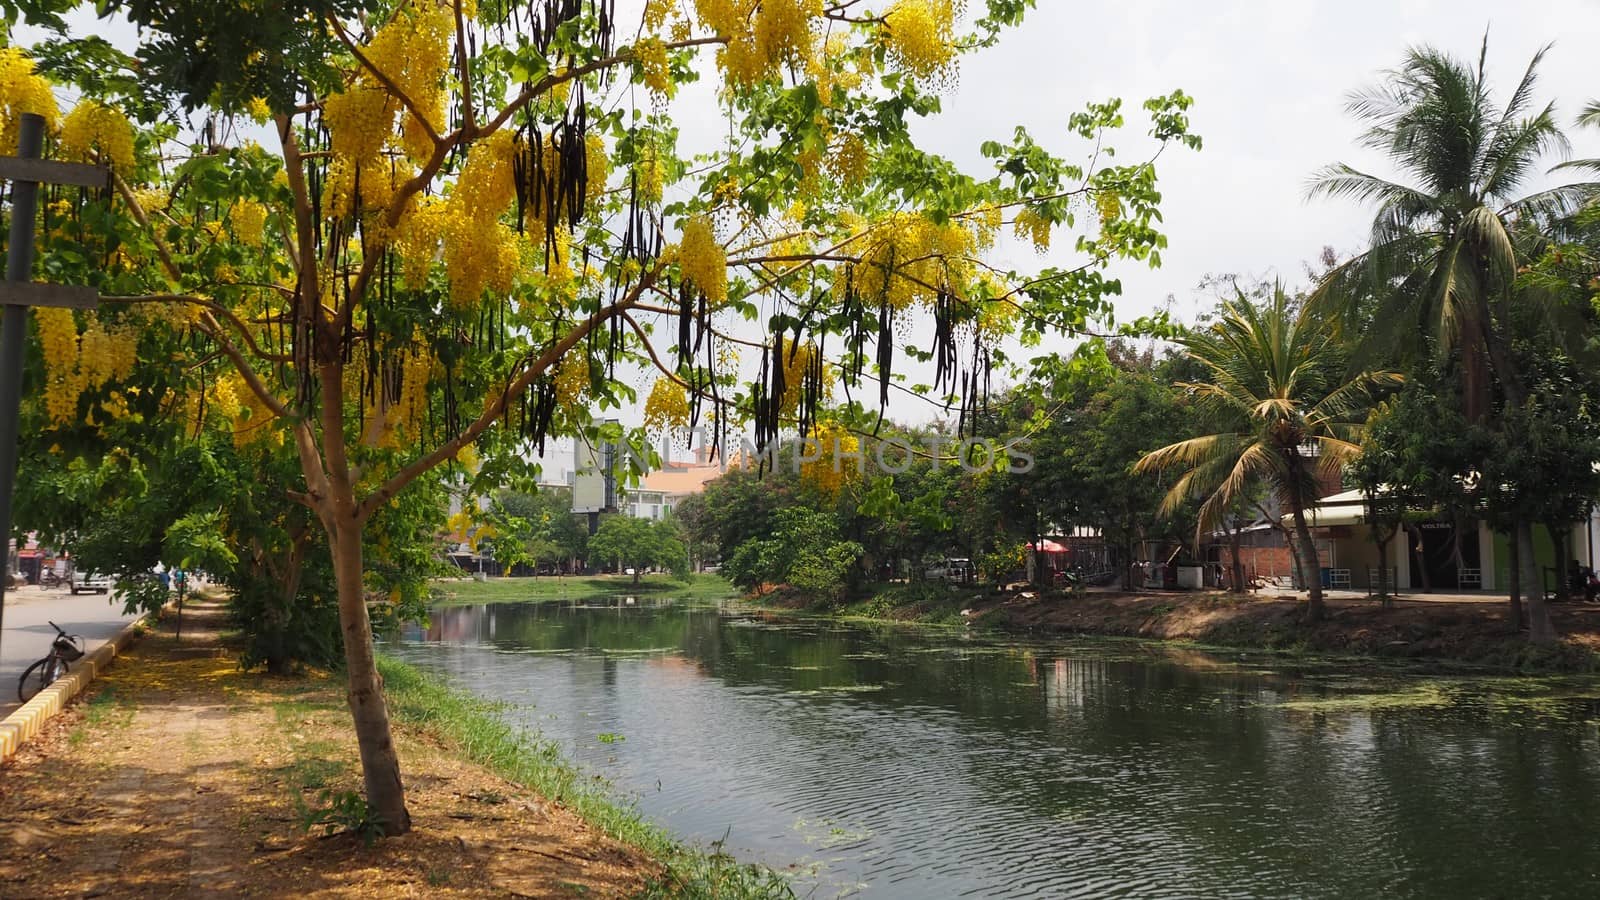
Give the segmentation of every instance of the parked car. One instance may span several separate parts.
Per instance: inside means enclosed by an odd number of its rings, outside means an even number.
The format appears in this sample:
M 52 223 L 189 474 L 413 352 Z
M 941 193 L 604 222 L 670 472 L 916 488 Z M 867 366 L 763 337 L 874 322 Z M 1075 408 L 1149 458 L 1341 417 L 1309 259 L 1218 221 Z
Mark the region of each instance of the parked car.
M 974 573 L 971 560 L 963 558 L 948 558 L 925 569 L 924 577 L 931 580 L 941 579 L 954 583 L 963 583 L 971 581 Z
M 90 592 L 108 594 L 111 589 L 111 581 L 109 577 L 103 574 L 92 572 L 83 572 L 73 571 L 68 577 L 68 585 L 71 593 Z

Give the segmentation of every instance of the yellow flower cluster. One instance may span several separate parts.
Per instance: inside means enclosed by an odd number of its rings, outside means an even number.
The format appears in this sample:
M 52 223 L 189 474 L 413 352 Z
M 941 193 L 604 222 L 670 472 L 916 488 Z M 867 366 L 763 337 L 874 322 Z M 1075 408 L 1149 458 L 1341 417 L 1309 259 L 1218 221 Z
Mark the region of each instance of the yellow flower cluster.
M 811 62 L 817 29 L 824 10 L 822 0 L 695 0 L 696 13 L 702 25 L 727 39 L 727 43 L 718 53 L 718 61 L 730 86 L 748 86 L 777 77 L 785 65 L 805 66 Z
M 685 389 L 681 384 L 672 379 L 661 377 L 656 380 L 645 403 L 643 425 L 648 430 L 658 435 L 670 429 L 686 428 L 689 420 L 690 408 Z
M 400 10 L 378 31 L 366 52 L 367 57 L 423 114 L 436 131 L 443 126 L 446 100 L 444 79 L 450 65 L 454 20 L 453 5 L 447 0 L 417 0 Z M 419 162 L 431 155 L 434 146 L 426 131 L 410 111 L 405 111 L 402 125 L 402 146 L 412 159 Z M 399 112 L 400 104 L 396 101 L 394 109 Z
M 231 425 L 239 419 L 244 408 L 239 393 L 239 389 L 248 392 L 248 388 L 238 376 L 215 379 L 207 391 L 207 405 L 211 411 L 220 417 L 222 421 Z
M 108 326 L 95 312 L 86 313 L 87 326 L 80 340 L 80 353 L 78 364 L 83 373 L 86 388 L 94 389 L 111 381 L 121 381 L 131 374 L 137 362 L 138 329 L 126 322 L 116 322 Z
M 401 449 L 407 442 L 420 440 L 426 419 L 428 397 L 426 389 L 434 369 L 434 359 L 419 330 L 414 329 L 410 347 L 401 355 L 401 385 L 399 397 L 385 412 L 382 446 L 389 449 Z
M 931 301 L 940 287 L 948 288 L 960 297 L 973 277 L 975 268 L 970 258 L 987 237 L 983 219 L 953 220 L 941 224 L 915 213 L 896 213 L 865 236 L 866 246 L 853 273 L 853 286 L 858 293 L 871 301 L 887 302 L 898 310 L 916 303 Z
M 557 405 L 566 408 L 577 404 L 590 388 L 590 371 L 588 358 L 580 347 L 566 353 L 557 364 L 554 378 Z
M 411 168 L 384 158 L 385 148 L 398 146 L 413 162 L 431 156 L 434 146 L 427 130 L 382 81 L 363 67 L 344 90 L 323 100 L 323 122 L 328 128 L 333 159 L 328 168 L 326 213 L 337 218 L 356 213 L 386 211 L 400 185 L 411 177 Z M 450 43 L 454 28 L 453 5 L 441 0 L 417 0 L 399 10 L 378 31 L 364 53 L 368 61 L 421 111 L 435 129 L 443 124 L 447 96 L 444 79 L 450 63 Z M 376 233 L 379 242 L 390 240 L 390 234 Z M 397 134 L 396 115 L 402 118 Z
M 59 119 L 59 111 L 49 83 L 35 71 L 34 62 L 15 46 L 0 48 L 0 154 L 15 155 L 21 116 L 28 113 L 40 114 L 46 121 L 47 130 L 55 128 Z
M 955 24 L 959 12 L 957 0 L 897 0 L 884 17 L 884 38 L 890 58 L 899 69 L 922 81 L 947 82 L 954 74 L 956 54 Z
M 260 97 L 252 97 L 246 107 L 246 114 L 257 124 L 264 124 L 272 117 L 272 111 L 266 100 Z
M 671 77 L 670 62 L 664 42 L 659 37 L 644 37 L 634 45 L 633 54 L 639 66 L 643 82 L 654 94 L 667 98 L 673 97 L 676 87 Z
M 1115 191 L 1103 190 L 1096 194 L 1095 201 L 1102 228 L 1108 228 L 1122 217 L 1121 199 Z
M 230 376 L 235 382 L 233 393 L 241 402 L 241 409 L 233 424 L 233 438 L 236 449 L 242 449 L 257 442 L 265 440 L 274 445 L 282 445 L 284 438 L 283 430 L 279 428 L 276 415 L 244 381 L 237 373 Z
M 229 211 L 229 221 L 236 239 L 247 246 L 259 246 L 263 243 L 267 211 L 265 205 L 253 200 L 245 199 L 237 202 Z
M 67 424 L 77 414 L 79 395 L 114 381 L 124 381 L 132 372 L 137 362 L 137 347 L 140 334 L 138 327 L 129 319 L 108 324 L 93 312 L 85 313 L 86 327 L 80 339 L 74 314 L 70 309 L 42 307 L 34 311 L 45 368 L 45 400 L 47 412 L 56 424 Z
M 456 451 L 455 458 L 469 474 L 476 475 L 481 468 L 481 459 L 475 444 L 469 443 L 462 446 Z M 487 536 L 482 533 L 489 526 L 484 526 L 480 531 L 479 537 Z
M 814 30 L 823 14 L 823 0 L 763 0 L 758 11 L 753 31 L 756 45 L 761 55 L 774 66 L 808 64 L 812 56 Z
M 398 104 L 383 88 L 359 80 L 343 92 L 329 96 L 323 101 L 323 120 L 329 132 L 330 148 L 335 155 L 347 161 L 366 162 L 376 158 L 389 138 L 393 128 L 393 120 Z
M 65 424 L 74 418 L 82 388 L 77 362 L 78 352 L 78 333 L 73 311 L 63 308 L 41 307 L 34 311 L 34 317 L 39 336 L 45 370 L 46 385 L 44 394 L 47 412 L 54 423 Z
M 509 292 L 521 258 L 517 234 L 499 218 L 515 199 L 513 160 L 517 150 L 514 134 L 503 129 L 472 145 L 445 209 L 440 229 L 445 267 L 450 279 L 452 303 L 463 309 L 477 303 L 485 291 Z M 420 240 L 401 238 L 405 244 L 419 244 Z
M 817 348 L 813 343 L 807 342 L 796 349 L 791 346 L 785 346 L 781 362 L 784 368 L 785 391 L 781 406 L 782 415 L 791 416 L 798 411 L 804 392 L 804 382 L 807 372 L 815 365 L 819 355 Z M 822 389 L 824 398 L 832 396 L 833 374 L 824 363 Z
M 673 19 L 676 11 L 676 0 L 647 0 L 643 14 L 643 22 L 645 30 L 653 33 L 661 31 L 669 21 Z
M 813 46 L 812 53 L 805 68 L 806 75 L 815 85 L 822 104 L 830 107 L 833 103 L 833 94 L 836 89 L 853 90 L 859 87 L 874 68 L 870 55 L 854 52 L 842 35 L 834 34 Z
M 396 240 L 396 246 L 401 256 L 401 280 L 415 290 L 425 285 L 428 273 L 436 259 L 449 214 L 449 202 L 439 196 L 432 196 L 422 200 L 415 211 L 403 221 Z
M 643 149 L 635 167 L 638 195 L 644 203 L 654 203 L 663 200 L 665 183 L 665 168 L 656 149 L 652 146 Z
M 1030 206 L 1024 206 L 1014 219 L 1013 228 L 1018 238 L 1030 241 L 1037 252 L 1042 253 L 1048 251 L 1051 241 L 1051 222 Z
M 866 177 L 870 160 L 865 141 L 859 134 L 848 132 L 841 136 L 831 148 L 826 164 L 829 172 L 842 188 L 852 189 L 860 185 Z
M 861 464 L 856 457 L 860 452 L 860 440 L 836 421 L 818 424 L 811 438 L 815 442 L 820 453 L 811 453 L 819 459 L 801 463 L 801 478 L 829 496 L 836 496 L 845 484 L 858 478 L 861 473 Z
M 727 283 L 727 264 L 725 250 L 717 240 L 709 217 L 701 215 L 690 219 L 684 228 L 678 252 L 680 270 L 685 278 L 706 296 L 709 306 L 715 308 L 725 304 L 728 298 Z
M 134 162 L 134 135 L 132 126 L 122 113 L 92 100 L 83 100 L 68 114 L 62 126 L 60 140 L 62 155 L 69 160 L 91 161 L 97 153 L 99 161 L 110 164 L 113 168 L 125 172 L 132 169 Z

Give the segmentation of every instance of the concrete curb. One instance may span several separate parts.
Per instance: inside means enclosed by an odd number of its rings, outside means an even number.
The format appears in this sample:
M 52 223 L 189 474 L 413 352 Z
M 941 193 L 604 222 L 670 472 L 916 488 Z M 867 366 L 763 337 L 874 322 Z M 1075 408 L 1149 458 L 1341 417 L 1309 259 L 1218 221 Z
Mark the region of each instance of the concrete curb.
M 131 623 L 115 636 L 71 666 L 67 675 L 47 687 L 0 722 L 0 764 L 9 761 L 26 741 L 38 734 L 44 723 L 57 714 L 105 669 L 109 666 L 117 655 L 128 647 L 145 626 L 145 618 Z

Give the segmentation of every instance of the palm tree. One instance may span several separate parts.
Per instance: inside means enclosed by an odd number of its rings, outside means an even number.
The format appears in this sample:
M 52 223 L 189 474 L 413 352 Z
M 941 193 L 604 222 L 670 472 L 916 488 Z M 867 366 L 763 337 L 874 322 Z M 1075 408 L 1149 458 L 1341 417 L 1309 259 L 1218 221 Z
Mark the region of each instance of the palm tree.
M 1536 53 L 1504 105 L 1497 105 L 1486 75 L 1487 34 L 1475 67 L 1428 47 L 1413 48 L 1383 84 L 1352 94 L 1348 110 L 1371 125 L 1360 142 L 1389 156 L 1404 181 L 1389 180 L 1339 163 L 1315 173 L 1308 188 L 1310 196 L 1346 197 L 1378 205 L 1368 250 L 1332 270 L 1312 295 L 1312 303 L 1342 313 L 1345 324 L 1386 345 L 1366 347 L 1386 358 L 1414 356 L 1428 338 L 1441 358 L 1458 351 L 1464 403 L 1469 419 L 1480 422 L 1491 412 L 1493 376 L 1497 376 L 1509 402 L 1519 403 L 1522 390 L 1500 322 L 1512 296 L 1519 255 L 1513 236 L 1515 224 L 1553 221 L 1585 199 L 1588 185 L 1567 185 L 1522 197 L 1522 185 L 1546 155 L 1568 149 L 1551 103 L 1534 110 L 1537 69 L 1545 50 Z
M 1190 391 L 1225 430 L 1173 444 L 1146 454 L 1135 467 L 1137 471 L 1183 470 L 1166 497 L 1165 509 L 1175 508 L 1191 497 L 1206 496 L 1198 514 L 1203 529 L 1212 527 L 1258 484 L 1274 489 L 1292 515 L 1303 584 L 1309 587 L 1308 621 L 1320 620 L 1324 612 L 1318 560 L 1305 512 L 1319 500 L 1318 486 L 1359 452 L 1359 434 L 1374 387 L 1401 382 L 1400 376 L 1385 371 L 1349 375 L 1348 356 L 1335 341 L 1326 322 L 1310 309 L 1295 310 L 1279 286 L 1268 300 L 1258 305 L 1239 293 L 1235 300 L 1224 302 L 1218 322 L 1181 340 L 1188 356 L 1207 369 L 1209 380 L 1177 385 Z
M 1562 229 L 1571 214 L 1594 196 L 1594 184 L 1568 184 L 1522 197 L 1522 185 L 1547 155 L 1569 149 L 1551 103 L 1535 109 L 1534 88 L 1544 49 L 1535 54 L 1506 103 L 1498 106 L 1486 74 L 1487 34 L 1475 67 L 1428 47 L 1413 48 L 1384 83 L 1352 95 L 1349 111 L 1371 124 L 1361 143 L 1386 153 L 1406 182 L 1387 180 L 1340 164 L 1314 174 L 1308 193 L 1377 203 L 1369 250 L 1332 270 L 1313 294 L 1312 303 L 1340 312 L 1346 325 L 1367 336 L 1365 351 L 1386 360 L 1412 358 L 1430 342 L 1440 361 L 1459 367 L 1463 408 L 1470 422 L 1484 423 L 1493 412 L 1496 382 L 1507 408 L 1523 406 L 1527 395 L 1505 333 L 1516 291 L 1516 273 L 1528 256 L 1518 245 Z M 1528 589 L 1534 637 L 1552 635 L 1533 552 L 1532 523 L 1514 524 L 1511 538 L 1521 552 L 1510 587 L 1512 621 L 1523 624 L 1519 592 Z M 1590 107 L 1579 124 L 1600 118 L 1600 110 Z

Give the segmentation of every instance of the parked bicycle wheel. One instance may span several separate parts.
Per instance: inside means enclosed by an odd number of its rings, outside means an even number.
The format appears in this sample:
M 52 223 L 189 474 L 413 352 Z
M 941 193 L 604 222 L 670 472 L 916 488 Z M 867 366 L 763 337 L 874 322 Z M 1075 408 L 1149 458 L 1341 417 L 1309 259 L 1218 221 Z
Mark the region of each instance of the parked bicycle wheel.
M 19 680 L 18 693 L 19 701 L 25 703 L 55 679 L 56 671 L 55 661 L 52 657 L 36 661 L 26 669 Z

